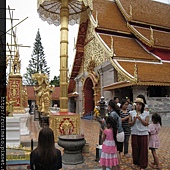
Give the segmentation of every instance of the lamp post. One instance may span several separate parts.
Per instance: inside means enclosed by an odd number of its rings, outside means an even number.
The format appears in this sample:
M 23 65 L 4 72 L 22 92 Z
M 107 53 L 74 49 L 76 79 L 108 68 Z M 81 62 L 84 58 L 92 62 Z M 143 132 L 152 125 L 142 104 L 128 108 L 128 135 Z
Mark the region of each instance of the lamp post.
M 92 10 L 92 0 L 38 0 L 38 12 L 41 19 L 48 22 L 50 24 L 54 23 L 53 24 L 57 26 L 61 24 L 60 33 L 60 112 L 68 112 L 68 30 L 68 24 L 72 24 L 72 26 L 75 22 L 76 24 L 79 19 L 79 14 L 89 8 Z

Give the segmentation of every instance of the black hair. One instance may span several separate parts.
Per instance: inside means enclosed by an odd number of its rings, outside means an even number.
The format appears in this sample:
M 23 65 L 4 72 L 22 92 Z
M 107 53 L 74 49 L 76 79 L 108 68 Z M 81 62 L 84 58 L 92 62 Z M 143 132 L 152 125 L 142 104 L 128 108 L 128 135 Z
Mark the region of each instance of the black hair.
M 155 113 L 152 115 L 152 119 L 153 123 L 157 124 L 158 123 L 162 126 L 161 116 L 157 113 Z
M 37 164 L 39 164 L 44 167 L 48 167 L 50 170 L 50 166 L 54 165 L 53 164 L 57 159 L 57 155 L 55 147 L 54 134 L 52 129 L 48 127 L 44 127 L 44 128 L 40 130 L 38 138 L 38 145 L 36 149 L 35 148 L 35 153 L 36 153 L 38 157 L 38 161 Z
M 128 99 L 122 99 L 120 107 L 121 109 L 123 105 L 127 102 L 128 102 L 128 104 L 130 103 L 126 100 Z
M 111 116 L 108 116 L 106 120 L 106 124 L 110 124 L 113 130 L 113 137 L 116 143 L 117 139 L 116 141 L 117 129 L 117 123 L 115 119 Z
M 142 98 L 144 102 L 144 104 L 148 104 L 146 102 L 145 96 L 141 94 L 140 94 L 136 97 L 138 98 Z
M 108 104 L 116 113 L 117 111 L 117 113 L 120 117 L 120 109 L 118 105 L 117 107 L 117 103 L 112 99 L 111 99 Z
M 141 113 L 143 113 L 145 108 L 145 104 L 141 103 L 142 104 Z
M 115 100 L 119 97 L 115 96 L 114 99 Z

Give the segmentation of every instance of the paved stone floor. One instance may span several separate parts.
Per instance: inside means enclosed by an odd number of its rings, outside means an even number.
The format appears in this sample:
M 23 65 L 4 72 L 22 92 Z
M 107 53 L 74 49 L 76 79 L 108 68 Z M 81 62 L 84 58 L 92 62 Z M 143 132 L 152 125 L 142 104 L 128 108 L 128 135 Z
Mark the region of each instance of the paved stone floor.
M 101 170 L 101 168 L 99 164 L 99 162 L 95 161 L 96 157 L 96 145 L 98 144 L 99 132 L 99 123 L 94 120 L 89 120 L 81 119 L 81 125 L 80 130 L 85 136 L 86 142 L 89 143 L 90 149 L 89 147 L 90 152 L 88 153 L 83 153 L 84 159 L 85 159 L 84 163 L 75 165 L 64 165 L 63 163 L 63 167 L 62 170 Z M 165 126 L 164 123 L 162 129 L 159 134 L 161 142 L 161 146 L 157 151 L 158 156 L 160 161 L 161 167 L 162 170 L 170 170 L 170 148 L 169 150 L 170 144 L 170 120 L 167 121 L 167 118 L 166 121 Z M 28 123 L 28 127 L 30 130 L 30 134 L 26 136 L 21 136 L 21 140 L 22 144 L 29 147 L 31 138 L 35 139 L 34 140 L 34 144 L 36 143 L 38 136 L 39 130 L 41 129 L 38 124 L 38 122 L 33 120 L 33 115 L 30 115 L 29 118 Z M 132 158 L 127 158 L 122 155 L 121 169 L 124 170 L 131 170 L 135 169 L 133 166 L 132 162 Z M 23 170 L 27 169 L 26 166 L 22 165 L 23 166 L 9 166 L 8 165 L 7 170 Z M 13 150 L 7 150 L 8 157 L 11 153 L 13 154 L 16 152 Z M 149 163 L 153 160 L 150 151 L 149 152 Z M 62 152 L 63 154 L 63 149 L 56 144 L 56 148 L 57 146 Z M 147 170 L 151 170 L 152 169 L 148 164 Z M 131 155 L 131 144 L 129 147 L 129 152 Z M 23 153 L 19 153 L 17 154 L 21 154 Z

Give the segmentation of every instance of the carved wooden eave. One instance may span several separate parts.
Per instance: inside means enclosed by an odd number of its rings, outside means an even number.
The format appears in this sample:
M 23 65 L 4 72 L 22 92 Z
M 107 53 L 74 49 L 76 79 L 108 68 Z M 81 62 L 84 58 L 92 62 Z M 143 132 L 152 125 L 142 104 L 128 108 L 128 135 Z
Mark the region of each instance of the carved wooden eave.
M 134 63 L 134 75 L 129 74 L 129 73 L 122 68 L 117 61 L 118 60 L 114 60 L 114 56 L 112 60 L 112 57 L 110 60 L 113 66 L 117 71 L 119 74 L 123 76 L 126 80 L 131 82 L 132 83 L 137 83 L 138 81 L 137 71 L 135 69 L 136 65 L 135 67 L 136 63 Z
M 130 26 L 129 22 L 127 22 L 127 26 L 134 35 L 141 41 L 150 47 L 153 47 L 154 45 L 153 33 L 153 29 L 151 27 L 151 30 L 150 28 L 151 32 L 150 40 L 148 39 L 144 36 L 131 25 Z
M 165 83 L 167 82 L 139 82 L 135 85 L 146 86 L 170 86 L 170 83 L 169 82 Z
M 132 60 L 127 63 L 126 61 L 117 61 L 116 59 L 117 63 L 116 64 L 118 65 L 119 73 L 125 77 L 126 78 L 121 80 L 124 80 L 129 81 L 137 85 L 146 85 L 169 86 L 170 84 L 170 74 L 164 74 L 170 72 L 170 63 L 168 62 L 157 63 L 153 62 L 132 61 Z M 129 77 L 126 75 L 127 73 L 131 75 L 131 76 L 133 75 L 135 81 L 134 82 L 130 81 Z
M 132 18 L 132 7 L 130 4 L 130 15 L 128 14 L 127 13 L 125 9 L 123 7 L 120 1 L 119 0 L 115 0 L 116 3 L 119 9 L 126 20 L 127 22 L 127 26 L 130 30 L 140 41 L 144 43 L 150 47 L 153 47 L 154 45 L 153 30 L 150 25 L 150 30 L 151 34 L 150 35 L 150 39 L 148 39 L 137 30 L 135 28 L 131 23 L 133 22 L 136 23 L 141 23 L 138 21 L 134 21 Z
M 104 91 L 109 91 L 120 88 L 132 86 L 134 83 L 132 83 L 128 81 L 119 81 L 121 82 L 116 82 L 112 84 L 105 86 L 103 88 Z
M 119 9 L 127 21 L 132 21 L 132 11 L 132 7 L 130 4 L 130 8 L 131 10 L 128 12 L 130 12 L 130 16 L 129 13 L 128 15 L 125 9 L 123 7 L 120 1 L 119 0 L 115 0 L 116 3 Z
M 133 86 L 170 86 L 170 83 L 165 83 L 157 82 L 159 83 L 147 82 L 142 82 L 132 83 L 128 81 L 119 81 L 121 82 L 117 82 L 103 87 L 103 90 L 106 91 L 112 91 L 112 90 L 126 87 Z
M 87 18 L 84 18 L 84 21 L 82 21 L 79 28 L 77 41 L 76 44 L 76 52 L 74 60 L 72 67 L 71 75 L 70 77 L 68 89 L 68 93 L 74 92 L 73 91 L 75 87 L 75 80 L 74 82 L 75 77 L 79 74 L 81 67 L 82 64 L 84 60 L 84 46 L 86 35 L 87 28 L 89 20 L 88 22 Z
M 84 5 L 89 7 L 92 12 L 93 9 L 93 1 L 91 0 L 83 0 L 84 4 Z
M 156 23 L 146 22 L 143 20 L 144 21 L 140 20 L 136 20 L 135 18 L 134 20 L 135 16 L 133 18 L 133 8 L 131 4 L 129 4 L 129 11 L 127 11 L 125 9 L 120 1 L 121 0 L 115 0 L 117 6 L 122 14 L 126 20 L 127 21 L 134 24 L 139 24 L 147 26 L 154 28 L 160 28 L 166 30 L 166 31 L 170 29 L 166 24 L 166 26 L 164 25 L 165 26 L 161 25 L 161 23 L 160 22 Z M 132 1 L 132 5 L 134 2 L 136 1 Z M 170 20 L 164 20 L 168 22 Z M 154 11 L 159 14 L 156 10 Z M 162 9 L 164 8 L 160 9 L 160 10 L 164 10 Z M 153 1 L 152 3 L 154 4 L 154 3 Z M 152 8 L 152 6 L 149 7 Z M 155 2 L 155 4 L 156 3 L 158 2 Z M 158 11 L 158 8 L 157 9 Z M 128 13 L 129 12 L 129 15 Z

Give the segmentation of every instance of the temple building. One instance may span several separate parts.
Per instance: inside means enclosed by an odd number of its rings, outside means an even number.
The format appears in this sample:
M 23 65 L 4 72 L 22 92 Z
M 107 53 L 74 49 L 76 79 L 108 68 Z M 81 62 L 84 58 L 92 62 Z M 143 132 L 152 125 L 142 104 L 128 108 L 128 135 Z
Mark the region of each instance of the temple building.
M 95 106 L 99 105 L 99 101 L 102 95 L 107 102 L 115 96 L 118 96 L 120 100 L 127 97 L 132 101 L 140 94 L 142 94 L 146 97 L 147 103 L 152 112 L 168 112 L 170 109 L 170 5 L 148 0 L 93 0 L 93 12 L 87 10 L 81 14 L 80 23 L 76 45 L 76 52 L 73 64 L 68 88 L 69 104 L 70 111 L 74 111 L 85 115 L 92 112 Z

